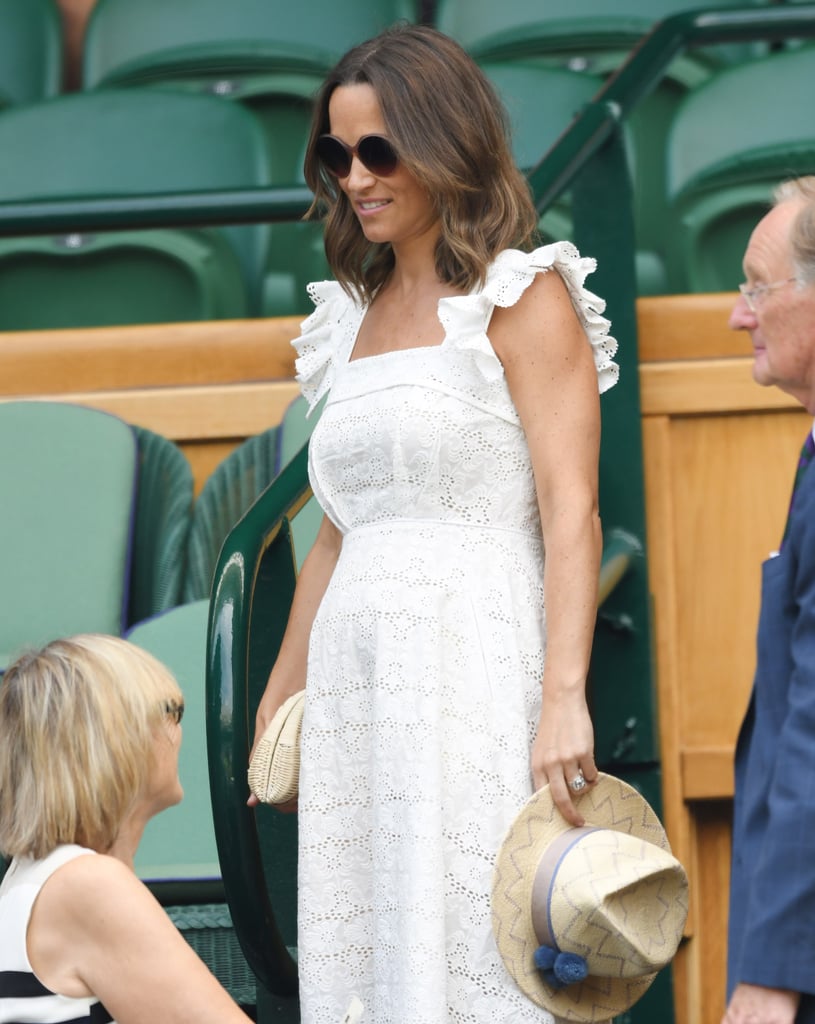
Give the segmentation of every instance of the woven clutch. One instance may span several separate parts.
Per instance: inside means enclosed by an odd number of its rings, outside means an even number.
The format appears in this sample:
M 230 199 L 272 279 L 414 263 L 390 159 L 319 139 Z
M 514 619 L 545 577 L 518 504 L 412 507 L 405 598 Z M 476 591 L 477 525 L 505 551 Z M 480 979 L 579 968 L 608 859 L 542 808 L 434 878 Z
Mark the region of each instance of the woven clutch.
M 305 690 L 301 690 L 286 700 L 277 711 L 257 745 L 248 769 L 248 782 L 252 792 L 262 803 L 277 804 L 286 802 L 297 796 L 298 791 L 300 760 L 300 738 L 305 695 Z

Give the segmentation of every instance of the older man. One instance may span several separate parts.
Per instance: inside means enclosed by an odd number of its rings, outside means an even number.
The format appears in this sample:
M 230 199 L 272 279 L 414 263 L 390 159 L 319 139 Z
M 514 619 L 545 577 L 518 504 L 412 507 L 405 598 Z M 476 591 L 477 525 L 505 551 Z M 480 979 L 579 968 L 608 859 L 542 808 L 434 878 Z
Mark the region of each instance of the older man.
M 802 449 L 790 510 L 780 549 L 764 563 L 754 686 L 737 745 L 728 960 L 728 1006 L 722 1024 L 810 1024 L 815 1021 L 815 468 L 806 471 L 815 448 L 811 431 Z M 762 386 L 776 386 L 792 396 L 815 417 L 815 176 L 784 183 L 776 192 L 775 205 L 755 228 L 744 256 L 745 283 L 730 319 L 731 328 L 750 332 L 754 350 L 753 377 Z

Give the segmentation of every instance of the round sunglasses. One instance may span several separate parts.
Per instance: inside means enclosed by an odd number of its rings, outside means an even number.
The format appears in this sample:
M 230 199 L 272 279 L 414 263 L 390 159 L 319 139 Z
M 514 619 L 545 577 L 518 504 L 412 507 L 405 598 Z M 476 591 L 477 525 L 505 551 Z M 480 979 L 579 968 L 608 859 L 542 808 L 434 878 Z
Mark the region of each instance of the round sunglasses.
M 354 147 L 349 146 L 341 140 L 331 134 L 323 134 L 318 138 L 315 149 L 316 155 L 328 172 L 338 178 L 345 178 L 350 174 L 353 158 L 357 157 L 367 170 L 378 177 L 385 177 L 394 173 L 399 163 L 398 156 L 391 142 L 382 135 L 372 134 L 362 136 Z

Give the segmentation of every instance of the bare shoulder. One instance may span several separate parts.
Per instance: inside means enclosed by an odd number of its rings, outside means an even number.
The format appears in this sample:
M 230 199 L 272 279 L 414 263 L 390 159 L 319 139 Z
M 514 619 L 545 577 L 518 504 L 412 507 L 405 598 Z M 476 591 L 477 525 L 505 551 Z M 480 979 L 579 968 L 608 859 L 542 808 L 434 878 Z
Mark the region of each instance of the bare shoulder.
M 564 346 L 568 347 L 585 340 L 585 335 L 575 312 L 569 292 L 560 274 L 554 269 L 536 274 L 517 302 L 513 306 L 495 308 L 488 330 L 488 335 L 495 351 L 505 366 L 516 358 L 527 359 L 532 352 L 540 355 Z
M 95 918 L 97 908 L 103 905 L 110 906 L 123 901 L 150 904 L 154 902 L 153 897 L 135 875 L 132 870 L 115 857 L 99 853 L 80 856 L 56 869 L 43 887 L 37 902 L 39 910 L 57 918 L 66 918 L 88 923 Z
M 44 884 L 41 900 L 45 897 L 50 901 L 74 902 L 80 905 L 93 893 L 97 898 L 102 894 L 106 895 L 121 888 L 143 887 L 132 871 L 116 858 L 103 854 L 89 853 L 74 858 L 57 869 Z

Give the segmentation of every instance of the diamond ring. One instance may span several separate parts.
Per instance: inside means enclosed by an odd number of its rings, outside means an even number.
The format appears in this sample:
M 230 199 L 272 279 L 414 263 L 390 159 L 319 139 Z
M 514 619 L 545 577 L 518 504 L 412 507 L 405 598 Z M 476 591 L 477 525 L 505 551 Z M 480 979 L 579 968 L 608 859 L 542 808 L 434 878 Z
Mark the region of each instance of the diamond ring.
M 577 793 L 583 790 L 587 784 L 581 770 L 575 778 L 570 781 L 569 785 L 573 792 Z

